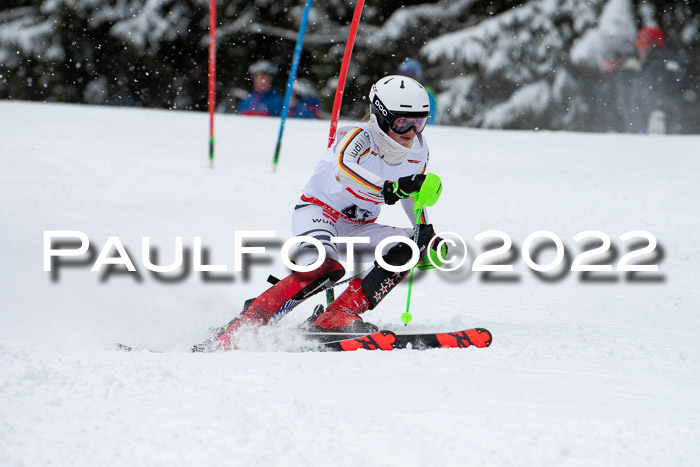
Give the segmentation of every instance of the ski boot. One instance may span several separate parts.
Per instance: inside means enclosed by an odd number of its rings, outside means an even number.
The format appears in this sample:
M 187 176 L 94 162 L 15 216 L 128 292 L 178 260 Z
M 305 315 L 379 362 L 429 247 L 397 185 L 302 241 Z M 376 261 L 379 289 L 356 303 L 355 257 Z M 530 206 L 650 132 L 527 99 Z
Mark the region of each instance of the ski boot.
M 356 278 L 349 282 L 348 288 L 324 311 L 317 307 L 314 314 L 309 319 L 311 322 L 308 328 L 309 332 L 365 333 L 370 334 L 378 331 L 378 327 L 373 324 L 364 322 L 359 315 L 369 309 L 370 303 L 361 288 L 362 278 Z

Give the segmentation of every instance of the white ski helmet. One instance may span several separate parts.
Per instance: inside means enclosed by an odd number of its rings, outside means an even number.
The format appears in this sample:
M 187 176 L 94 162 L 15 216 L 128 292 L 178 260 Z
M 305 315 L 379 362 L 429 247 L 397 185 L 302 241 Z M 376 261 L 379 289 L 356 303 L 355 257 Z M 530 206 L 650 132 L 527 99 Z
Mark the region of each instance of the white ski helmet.
M 428 117 L 430 113 L 430 103 L 428 95 L 424 87 L 417 81 L 409 77 L 397 75 L 392 75 L 382 78 L 373 85 L 369 94 L 370 102 L 370 113 L 375 116 L 381 130 L 386 133 L 394 120 L 400 117 L 410 117 L 415 118 Z M 414 128 L 417 134 L 424 130 L 424 122 L 423 126 Z

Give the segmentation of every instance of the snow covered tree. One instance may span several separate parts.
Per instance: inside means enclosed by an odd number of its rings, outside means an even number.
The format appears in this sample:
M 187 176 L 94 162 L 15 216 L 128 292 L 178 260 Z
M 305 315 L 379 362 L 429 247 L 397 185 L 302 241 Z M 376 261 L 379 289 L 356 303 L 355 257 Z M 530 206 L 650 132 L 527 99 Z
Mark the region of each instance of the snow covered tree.
M 586 130 L 591 128 L 590 117 L 595 106 L 600 75 L 598 68 L 607 54 L 629 55 L 634 53 L 634 42 L 637 29 L 643 25 L 657 24 L 669 33 L 671 46 L 680 47 L 686 63 L 697 65 L 698 36 L 700 17 L 697 4 L 685 1 L 661 2 L 622 0 L 533 0 L 512 8 L 504 4 L 486 16 L 472 15 L 472 22 L 429 40 L 421 50 L 422 55 L 438 70 L 433 76 L 439 76 L 444 123 L 460 123 L 491 128 L 537 128 Z M 698 85 L 697 70 L 691 69 L 685 87 L 686 104 L 689 109 L 697 106 Z M 463 2 L 469 8 L 473 8 L 476 2 Z M 698 129 L 696 118 L 689 126 Z
M 189 34 L 190 24 L 206 15 L 206 10 L 194 2 L 181 2 L 169 0 L 151 0 L 145 1 L 126 0 L 110 1 L 48 0 L 25 2 L 0 14 L 0 75 L 0 96 L 21 99 L 124 105 L 137 105 L 167 107 L 187 107 L 192 105 L 187 88 L 206 74 L 206 50 L 200 50 Z
M 686 132 L 700 132 L 700 79 L 700 2 L 688 0 L 425 0 L 367 0 L 350 67 L 342 110 L 343 117 L 361 117 L 367 110 L 368 85 L 385 74 L 394 73 L 405 58 L 417 58 L 424 64 L 425 82 L 438 90 L 443 123 L 493 128 L 593 129 L 600 85 L 600 61 L 609 54 L 633 54 L 635 33 L 642 26 L 653 24 L 666 31 L 669 46 L 677 50 L 686 69 L 681 106 L 687 117 Z M 206 109 L 209 0 L 9 0 L 0 12 L 0 98 L 192 109 Z M 237 101 L 251 89 L 248 67 L 259 58 L 271 59 L 281 69 L 275 86 L 282 91 L 286 80 L 304 6 L 304 0 L 218 0 L 217 70 L 220 111 L 234 111 Z M 349 26 L 355 6 L 355 0 L 329 0 L 313 3 L 299 73 L 317 83 L 326 111 L 330 111 Z

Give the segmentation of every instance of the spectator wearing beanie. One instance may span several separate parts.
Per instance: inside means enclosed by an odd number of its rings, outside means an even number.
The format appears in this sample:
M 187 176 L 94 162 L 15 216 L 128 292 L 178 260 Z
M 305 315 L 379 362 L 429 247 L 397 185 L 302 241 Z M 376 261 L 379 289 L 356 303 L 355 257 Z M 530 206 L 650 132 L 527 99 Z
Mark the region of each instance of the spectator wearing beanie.
M 238 113 L 244 115 L 267 116 L 280 116 L 283 105 L 283 100 L 280 94 L 272 87 L 273 79 L 277 72 L 276 66 L 271 62 L 267 60 L 259 60 L 250 66 L 249 73 L 252 77 L 253 81 L 253 89 L 250 95 L 238 103 Z

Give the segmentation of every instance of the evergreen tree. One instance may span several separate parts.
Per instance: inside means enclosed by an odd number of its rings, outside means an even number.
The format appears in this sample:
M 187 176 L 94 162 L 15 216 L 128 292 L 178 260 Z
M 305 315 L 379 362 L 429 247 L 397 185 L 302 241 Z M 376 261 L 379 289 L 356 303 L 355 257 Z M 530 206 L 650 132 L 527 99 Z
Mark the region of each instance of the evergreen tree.
M 700 2 L 688 0 L 491 0 L 367 0 L 355 45 L 343 102 L 342 117 L 360 117 L 367 112 L 367 91 L 370 84 L 383 75 L 393 73 L 405 58 L 417 58 L 424 64 L 425 82 L 439 92 L 443 123 L 484 127 L 594 130 L 600 60 L 609 53 L 632 54 L 636 29 L 654 23 L 666 32 L 669 46 L 677 50 L 686 70 L 681 104 L 688 119 L 684 131 L 699 132 Z M 209 0 L 8 0 L 0 13 L 0 98 L 206 110 Z M 217 88 L 220 111 L 234 111 L 237 101 L 249 92 L 251 83 L 247 68 L 260 57 L 270 59 L 281 69 L 275 86 L 282 91 L 286 82 L 305 1 L 301 0 L 218 0 Z M 356 1 L 330 0 L 313 3 L 299 73 L 317 83 L 326 112 L 331 111 L 339 70 Z
M 598 68 L 606 54 L 633 54 L 636 31 L 642 26 L 656 24 L 668 33 L 670 46 L 680 50 L 683 63 L 688 64 L 688 73 L 685 79 L 682 105 L 688 118 L 684 131 L 700 132 L 697 114 L 698 81 L 697 66 L 698 35 L 700 19 L 697 5 L 687 1 L 661 2 L 622 0 L 592 0 L 585 2 L 561 0 L 533 0 L 512 8 L 504 2 L 490 2 L 491 10 L 488 17 L 480 17 L 476 9 L 470 14 L 476 24 L 468 24 L 430 40 L 420 51 L 439 71 L 444 122 L 501 128 L 534 128 L 588 130 L 592 128 L 601 73 Z

